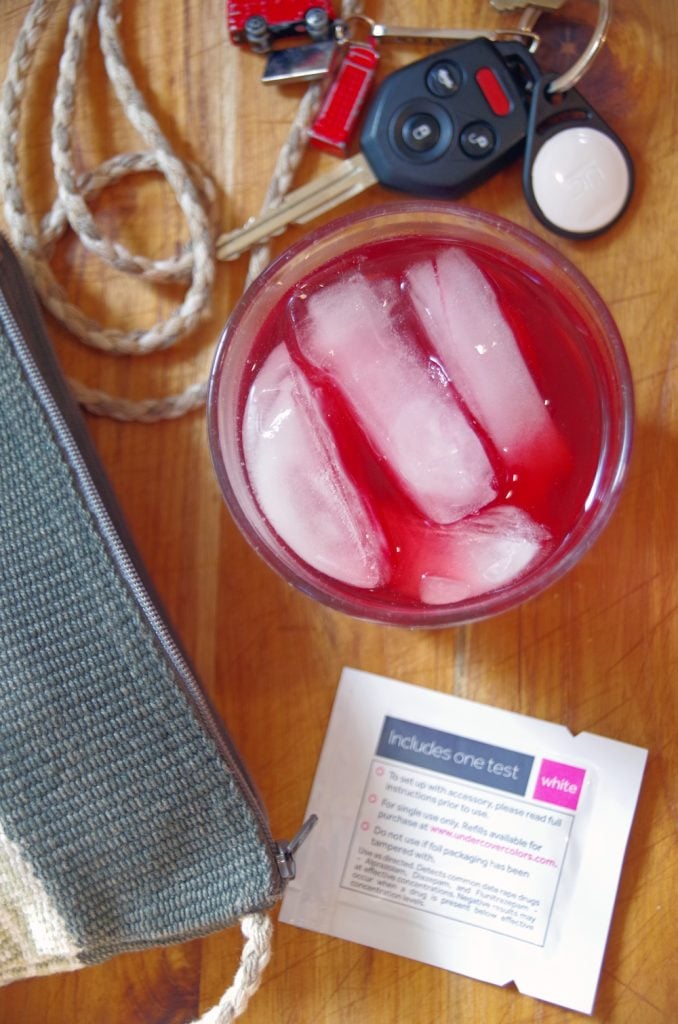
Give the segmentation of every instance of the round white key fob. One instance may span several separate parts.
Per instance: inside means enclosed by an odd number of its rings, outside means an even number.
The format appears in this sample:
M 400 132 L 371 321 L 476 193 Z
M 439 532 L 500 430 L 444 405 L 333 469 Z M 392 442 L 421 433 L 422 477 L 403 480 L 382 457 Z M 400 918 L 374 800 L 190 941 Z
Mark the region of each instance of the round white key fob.
M 633 165 L 626 147 L 578 92 L 573 89 L 564 94 L 548 93 L 549 76 L 535 84 L 527 133 L 523 182 L 526 199 L 536 217 L 550 229 L 567 237 L 588 238 L 596 236 L 614 224 L 627 207 L 633 191 Z

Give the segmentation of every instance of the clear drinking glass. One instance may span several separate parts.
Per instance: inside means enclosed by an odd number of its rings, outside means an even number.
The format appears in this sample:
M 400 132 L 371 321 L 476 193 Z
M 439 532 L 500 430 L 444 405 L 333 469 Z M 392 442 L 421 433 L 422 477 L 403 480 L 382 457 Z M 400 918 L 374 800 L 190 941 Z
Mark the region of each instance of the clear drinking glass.
M 347 614 L 376 622 L 412 627 L 452 626 L 504 612 L 549 587 L 575 564 L 599 536 L 615 507 L 627 469 L 633 426 L 632 381 L 622 341 L 609 311 L 585 277 L 553 247 L 505 219 L 447 202 L 421 200 L 394 203 L 339 218 L 309 234 L 274 261 L 244 294 L 225 327 L 212 367 L 208 405 L 209 440 L 215 469 L 227 507 L 247 540 L 272 569 L 309 596 Z M 338 500 L 336 531 L 328 516 Z M 450 496 L 463 478 L 464 497 Z

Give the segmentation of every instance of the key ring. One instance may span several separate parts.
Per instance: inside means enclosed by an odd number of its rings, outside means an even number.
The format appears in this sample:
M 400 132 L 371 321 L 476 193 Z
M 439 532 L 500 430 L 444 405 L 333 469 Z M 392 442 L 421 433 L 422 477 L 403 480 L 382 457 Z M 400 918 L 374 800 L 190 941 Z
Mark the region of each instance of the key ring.
M 600 0 L 597 25 L 587 46 L 569 70 L 560 75 L 546 74 L 533 86 L 524 154 L 523 187 L 526 199 L 533 213 L 549 229 L 570 238 L 592 238 L 609 228 L 624 212 L 632 196 L 634 175 L 632 159 L 624 144 L 574 86 L 586 71 L 604 42 L 611 15 L 611 0 Z M 535 16 L 532 9 L 527 17 Z
M 372 38 L 375 25 L 374 20 L 361 12 L 355 12 L 335 22 L 335 40 L 339 43 L 354 42 L 353 33 L 350 25 L 357 23 L 368 30 L 368 39 Z
M 598 0 L 598 19 L 590 41 L 580 56 L 570 69 L 559 76 L 551 82 L 548 88 L 549 93 L 565 92 L 571 88 L 583 77 L 605 42 L 612 13 L 612 0 Z M 519 22 L 519 29 L 532 30 L 542 12 L 538 7 L 531 7 L 525 11 Z

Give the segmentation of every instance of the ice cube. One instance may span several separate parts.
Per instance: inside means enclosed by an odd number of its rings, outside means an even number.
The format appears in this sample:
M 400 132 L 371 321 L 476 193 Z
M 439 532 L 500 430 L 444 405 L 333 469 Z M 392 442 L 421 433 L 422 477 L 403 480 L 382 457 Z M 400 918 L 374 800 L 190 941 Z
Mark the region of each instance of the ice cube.
M 389 468 L 403 490 L 426 517 L 438 523 L 452 522 L 490 502 L 495 497 L 494 472 L 483 446 L 464 415 L 447 381 L 436 375 L 402 323 L 395 322 L 399 295 L 396 282 L 370 283 L 358 275 L 338 284 L 331 284 L 307 296 L 298 295 L 290 302 L 290 314 L 296 327 L 296 339 L 303 357 L 329 375 L 345 398 L 373 449 Z
M 322 416 L 313 390 L 283 344 L 279 344 L 267 358 L 256 377 L 247 399 L 243 423 L 243 444 L 246 466 L 253 490 L 264 514 L 277 533 L 304 562 L 335 579 L 359 588 L 376 588 L 387 581 L 390 566 L 383 532 L 343 467 L 334 439 Z
M 426 330 L 432 347 L 458 392 L 475 418 L 483 425 L 494 444 L 508 460 L 524 464 L 530 459 L 554 465 L 568 458 L 564 443 L 526 364 L 512 330 L 501 310 L 492 286 L 478 266 L 460 249 L 448 249 L 431 258 L 416 264 L 406 272 L 405 281 L 413 306 Z
M 446 527 L 431 528 L 412 538 L 408 551 L 404 553 L 407 581 L 405 586 L 425 604 L 451 604 L 501 588 L 524 573 L 546 547 L 550 539 L 550 532 L 535 521 L 523 510 L 515 506 L 505 505 L 491 508 Z

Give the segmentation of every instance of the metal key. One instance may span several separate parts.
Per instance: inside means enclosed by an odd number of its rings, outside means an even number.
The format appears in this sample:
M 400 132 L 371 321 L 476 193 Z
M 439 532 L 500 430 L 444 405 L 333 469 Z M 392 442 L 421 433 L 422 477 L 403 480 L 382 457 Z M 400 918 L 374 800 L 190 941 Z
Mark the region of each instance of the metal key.
M 280 234 L 291 224 L 303 224 L 359 194 L 378 181 L 364 155 L 359 155 L 343 160 L 333 169 L 321 177 L 288 193 L 281 204 L 258 217 L 252 218 L 242 227 L 221 235 L 217 241 L 216 250 L 218 259 L 225 261 L 235 259 L 254 246 L 263 243 Z
M 535 52 L 539 44 L 539 36 L 532 29 L 519 27 L 512 29 L 483 29 L 445 28 L 438 29 L 414 27 L 392 26 L 376 23 L 372 27 L 372 34 L 375 39 L 397 42 L 424 42 L 457 41 L 472 40 L 480 37 L 495 42 L 512 39 L 518 39 L 528 44 L 531 52 Z
M 526 47 L 518 42 L 492 43 L 482 37 L 437 53 L 395 71 L 382 82 L 367 113 L 360 139 L 361 154 L 341 162 L 328 174 L 289 193 L 278 207 L 248 222 L 244 227 L 220 236 L 217 243 L 218 258 L 229 260 L 280 233 L 290 224 L 304 224 L 376 183 L 415 195 L 453 199 L 475 187 L 521 151 L 527 131 L 526 93 L 530 83 L 542 75 Z

